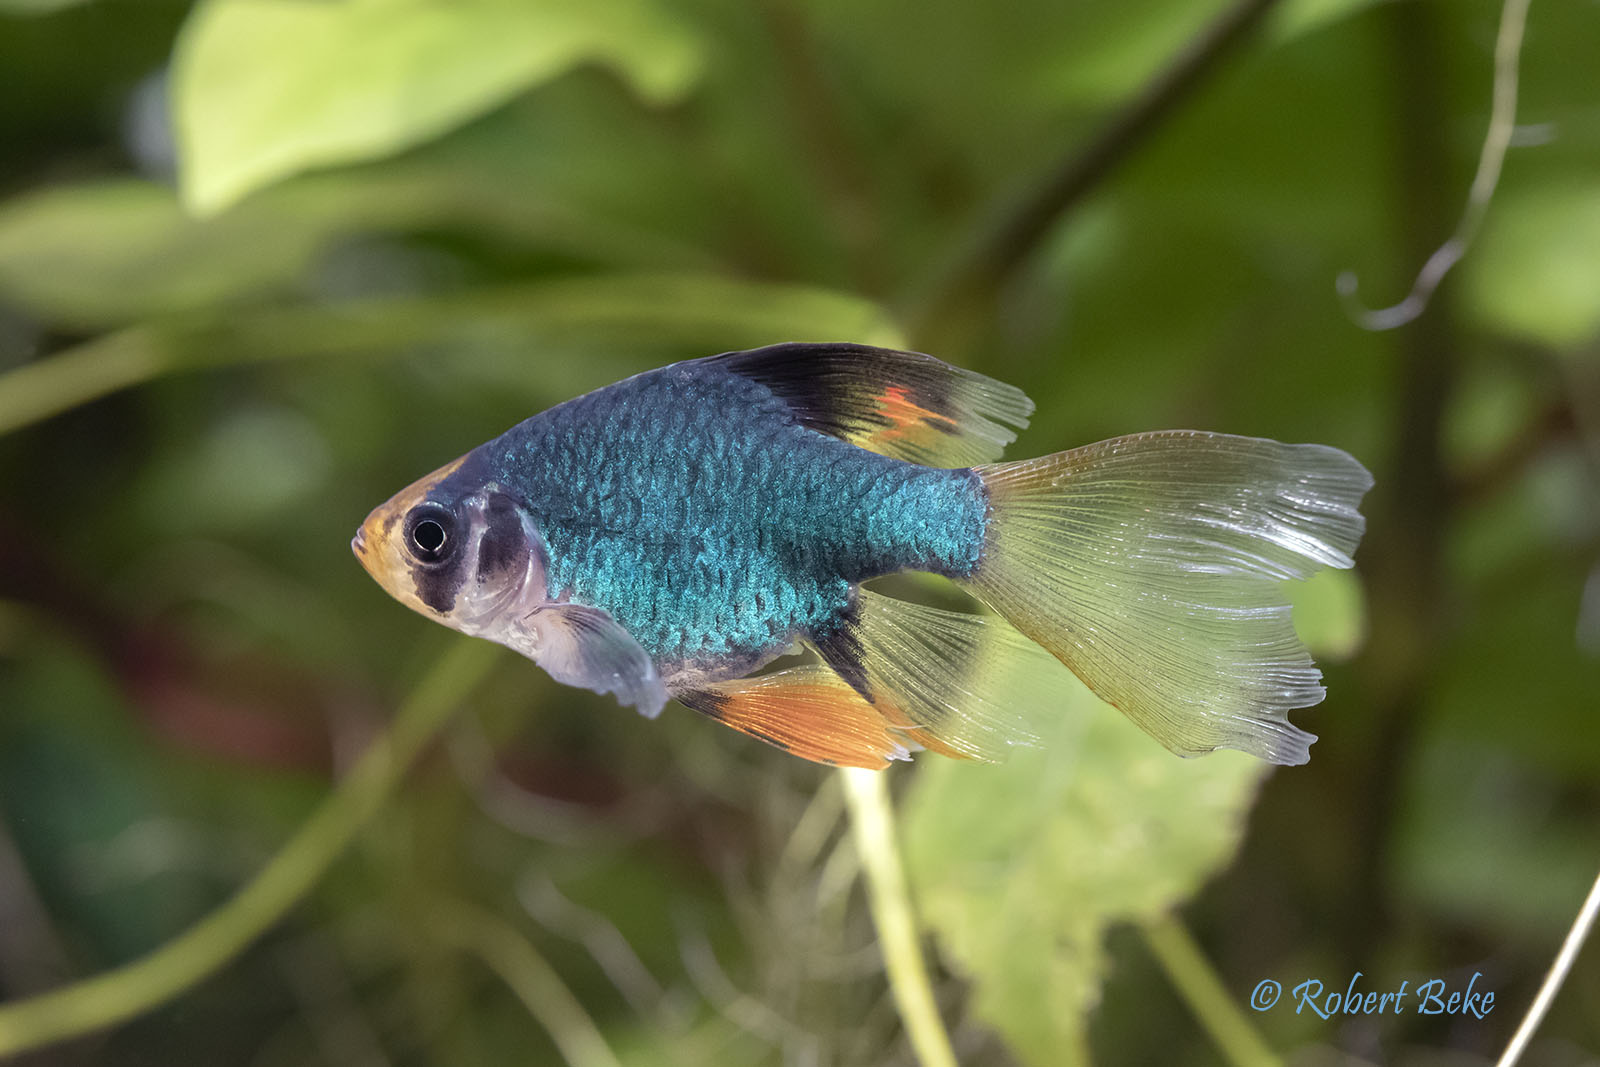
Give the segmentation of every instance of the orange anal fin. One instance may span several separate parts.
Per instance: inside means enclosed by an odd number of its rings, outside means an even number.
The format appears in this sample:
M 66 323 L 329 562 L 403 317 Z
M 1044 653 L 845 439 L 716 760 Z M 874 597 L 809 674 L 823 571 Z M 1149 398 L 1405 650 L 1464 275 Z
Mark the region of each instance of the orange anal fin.
M 892 729 L 885 716 L 827 668 L 807 665 L 751 678 L 714 684 L 677 694 L 682 703 L 735 729 L 802 758 L 827 765 L 882 769 L 892 760 L 910 759 L 907 733 Z
M 950 757 L 993 762 L 1005 760 L 1014 746 L 1039 743 L 1029 718 L 1038 711 L 1058 703 L 1059 686 L 1067 675 L 1054 656 L 1000 619 L 913 604 L 860 588 L 853 606 L 835 629 L 811 637 L 809 642 L 828 666 L 882 713 L 889 726 L 928 750 Z

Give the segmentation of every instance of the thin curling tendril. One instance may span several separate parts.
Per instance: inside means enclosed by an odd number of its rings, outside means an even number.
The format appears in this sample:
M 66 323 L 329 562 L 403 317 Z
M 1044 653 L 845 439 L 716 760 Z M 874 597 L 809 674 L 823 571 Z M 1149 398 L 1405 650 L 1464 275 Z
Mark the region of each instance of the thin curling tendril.
M 1363 307 L 1358 298 L 1359 281 L 1354 271 L 1346 270 L 1337 277 L 1336 287 L 1347 314 L 1366 330 L 1379 331 L 1397 328 L 1416 319 L 1426 308 L 1434 292 L 1450 270 L 1460 261 L 1476 236 L 1499 181 L 1505 154 L 1514 137 L 1520 54 L 1530 0 L 1505 0 L 1496 41 L 1495 70 L 1491 117 L 1466 206 L 1454 232 L 1425 262 L 1406 297 L 1394 305 L 1374 310 Z

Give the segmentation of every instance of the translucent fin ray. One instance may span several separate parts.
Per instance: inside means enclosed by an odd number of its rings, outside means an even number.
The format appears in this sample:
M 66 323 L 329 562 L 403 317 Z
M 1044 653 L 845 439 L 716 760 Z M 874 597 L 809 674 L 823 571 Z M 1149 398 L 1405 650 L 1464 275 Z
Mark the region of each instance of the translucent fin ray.
M 993 762 L 1003 760 L 1013 746 L 1039 743 L 1028 725 L 1028 714 L 1057 705 L 1063 667 L 1048 653 L 1001 618 L 952 611 L 901 601 L 863 589 L 841 632 L 815 642 L 821 654 L 841 675 L 861 677 L 875 705 L 883 709 L 887 720 L 925 748 L 952 757 Z
M 884 455 L 934 467 L 965 467 L 997 459 L 1028 421 L 1034 406 L 1024 393 L 1012 386 L 925 355 L 854 344 L 810 344 L 792 343 L 710 357 L 732 372 L 765 385 L 786 402 L 803 425 Z
M 904 736 L 891 730 L 883 715 L 829 669 L 818 665 L 805 665 L 751 678 L 709 684 L 677 695 L 683 704 L 731 727 L 805 759 L 830 765 L 882 769 L 892 760 L 909 759 L 911 750 Z
M 668 692 L 647 652 L 610 614 L 601 609 L 567 603 L 555 603 L 538 606 L 503 643 L 530 657 L 557 681 L 603 694 L 612 693 L 622 705 L 635 707 L 648 718 L 657 717 L 668 699 Z
M 1281 580 L 1305 577 L 1320 567 L 1347 567 L 1365 526 L 1356 506 L 1373 481 L 1363 465 L 1338 449 L 1189 431 L 1169 431 L 1118 438 L 1039 459 L 978 468 L 990 494 L 991 513 L 984 558 L 969 585 L 980 597 L 1073 670 L 1093 690 L 1173 751 L 1186 756 L 1232 747 L 1280 764 L 1304 763 L 1314 736 L 1288 723 L 1288 711 L 1318 703 L 1324 695 L 1319 672 L 1295 634 Z

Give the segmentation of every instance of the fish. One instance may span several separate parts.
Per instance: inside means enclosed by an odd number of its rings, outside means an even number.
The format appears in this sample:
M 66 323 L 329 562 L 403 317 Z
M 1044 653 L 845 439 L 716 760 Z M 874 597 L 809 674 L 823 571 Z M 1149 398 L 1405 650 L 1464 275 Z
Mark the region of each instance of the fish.
M 1035 409 L 1021 389 L 927 355 L 848 343 L 786 343 L 675 363 L 617 382 L 539 413 L 409 485 L 369 513 L 351 543 L 359 562 L 391 596 L 432 620 L 523 653 L 558 682 L 604 694 L 652 719 L 672 700 L 746 734 L 815 763 L 879 769 L 919 751 L 995 763 L 1017 745 L 1038 744 L 1037 717 L 1061 700 L 1062 666 L 1172 752 L 1186 757 L 1232 748 L 1282 766 L 1307 762 L 1314 737 L 1287 717 L 1324 699 L 1320 672 L 1294 631 L 1283 584 L 1323 568 L 1349 568 L 1365 524 L 1358 507 L 1373 478 L 1357 459 L 1337 448 L 1191 430 L 1140 432 L 1028 460 L 1000 461 Z M 961 612 L 894 597 L 863 584 L 902 572 L 927 572 L 952 581 L 983 607 Z

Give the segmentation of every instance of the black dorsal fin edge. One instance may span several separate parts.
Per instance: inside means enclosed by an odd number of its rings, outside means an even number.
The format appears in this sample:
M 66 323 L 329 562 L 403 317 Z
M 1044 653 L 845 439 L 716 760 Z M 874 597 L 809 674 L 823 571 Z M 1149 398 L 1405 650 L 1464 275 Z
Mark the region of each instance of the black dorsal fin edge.
M 932 466 L 963 467 L 994 460 L 1027 424 L 1034 406 L 1022 390 L 921 353 L 842 343 L 784 343 L 746 351 L 726 353 L 709 359 L 744 378 L 763 384 L 784 402 L 797 421 L 809 428 L 886 455 Z

